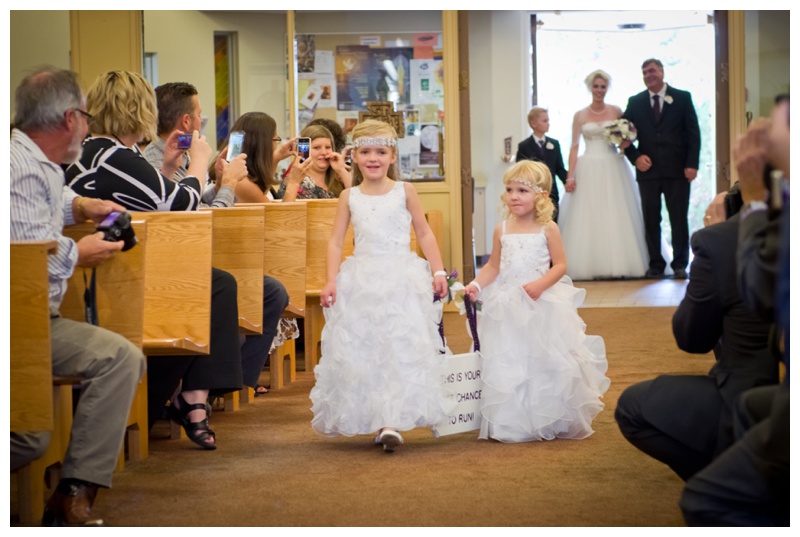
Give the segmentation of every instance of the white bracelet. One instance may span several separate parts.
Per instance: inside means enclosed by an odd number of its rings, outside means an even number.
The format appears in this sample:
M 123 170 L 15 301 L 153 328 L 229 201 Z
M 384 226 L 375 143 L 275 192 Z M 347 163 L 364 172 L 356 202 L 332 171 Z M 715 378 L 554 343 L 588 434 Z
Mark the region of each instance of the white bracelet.
M 447 277 L 447 273 L 443 270 L 440 270 L 433 273 L 433 275 L 434 277 L 442 275 L 441 276 Z
M 480 285 L 474 280 L 467 285 L 472 285 L 476 287 L 478 290 L 479 295 L 482 291 L 482 289 Z

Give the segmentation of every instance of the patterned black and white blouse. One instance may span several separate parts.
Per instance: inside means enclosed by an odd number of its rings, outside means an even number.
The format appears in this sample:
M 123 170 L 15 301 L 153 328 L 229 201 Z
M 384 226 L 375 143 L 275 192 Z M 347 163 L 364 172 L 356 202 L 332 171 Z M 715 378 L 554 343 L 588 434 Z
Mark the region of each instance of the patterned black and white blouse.
M 200 182 L 194 177 L 188 177 L 177 183 L 166 178 L 147 161 L 136 146 L 132 149 L 114 139 L 103 137 L 91 137 L 84 142 L 82 154 L 66 171 L 66 180 L 69 187 L 82 196 L 111 200 L 133 211 L 192 211 L 198 208 L 201 196 Z

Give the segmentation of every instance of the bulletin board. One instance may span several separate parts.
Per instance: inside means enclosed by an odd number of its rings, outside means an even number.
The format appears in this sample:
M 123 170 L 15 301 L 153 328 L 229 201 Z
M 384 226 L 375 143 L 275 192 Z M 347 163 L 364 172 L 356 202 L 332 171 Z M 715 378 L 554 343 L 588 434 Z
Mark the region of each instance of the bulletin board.
M 359 115 L 367 110 L 369 102 L 384 101 L 393 102 L 395 112 L 402 112 L 404 120 L 402 137 L 398 149 L 401 178 L 412 181 L 443 181 L 443 160 L 441 152 L 444 118 L 444 73 L 441 32 L 424 33 L 371 34 L 296 34 L 295 39 L 297 59 L 298 124 L 300 131 L 313 119 L 323 118 L 332 119 L 339 123 L 348 137 L 358 121 Z

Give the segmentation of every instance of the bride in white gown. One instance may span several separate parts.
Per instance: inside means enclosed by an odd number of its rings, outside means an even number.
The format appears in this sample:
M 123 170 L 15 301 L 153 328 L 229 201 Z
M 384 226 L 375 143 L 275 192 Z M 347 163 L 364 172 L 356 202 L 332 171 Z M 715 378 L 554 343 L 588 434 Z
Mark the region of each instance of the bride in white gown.
M 639 278 L 645 275 L 648 259 L 638 189 L 631 169 L 616 147 L 605 138 L 605 127 L 623 115 L 619 107 L 603 102 L 611 79 L 607 73 L 597 69 L 584 80 L 592 95 L 592 103 L 574 114 L 573 135 L 569 158 L 569 168 L 559 221 L 568 264 L 566 273 L 574 280 L 584 280 L 614 278 Z M 585 153 L 578 158 L 579 138 L 584 137 Z

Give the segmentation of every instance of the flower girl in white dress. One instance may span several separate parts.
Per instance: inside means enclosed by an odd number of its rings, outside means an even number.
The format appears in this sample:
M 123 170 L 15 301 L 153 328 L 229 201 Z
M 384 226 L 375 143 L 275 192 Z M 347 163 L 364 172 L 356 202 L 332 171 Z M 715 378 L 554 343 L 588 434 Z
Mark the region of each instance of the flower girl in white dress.
M 440 382 L 446 350 L 438 331 L 442 308 L 434 305 L 434 292 L 441 298 L 447 294 L 446 275 L 435 238 L 426 220 L 420 199 L 410 183 L 396 181 L 397 137 L 395 130 L 386 123 L 368 119 L 353 129 L 353 186 L 341 193 L 328 250 L 327 283 L 320 294 L 326 321 L 321 337 L 322 351 L 320 362 L 314 371 L 316 383 L 310 394 L 313 415 L 312 428 L 322 436 L 378 434 L 375 440 L 388 453 L 404 442 L 399 431 L 438 424 L 454 404 L 448 400 Z M 355 252 L 340 265 L 344 237 L 351 220 L 355 231 Z M 423 260 L 410 250 L 410 225 L 428 261 Z
M 558 226 L 552 220 L 553 205 L 547 194 L 553 182 L 548 167 L 539 162 L 521 161 L 508 170 L 502 179 L 506 186 L 503 200 L 510 217 L 495 228 L 490 260 L 464 289 L 473 301 L 480 295 L 483 304 L 478 323 L 478 332 L 484 362 L 482 374 L 485 385 L 482 393 L 480 438 L 491 438 L 504 442 L 521 442 L 559 438 L 582 439 L 593 433 L 592 420 L 605 407 L 600 399 L 609 386 L 604 342 L 600 336 L 585 335 L 585 325 L 576 310 L 585 297 L 585 290 L 575 288 L 566 273 L 567 263 Z

